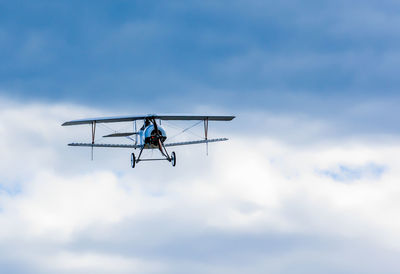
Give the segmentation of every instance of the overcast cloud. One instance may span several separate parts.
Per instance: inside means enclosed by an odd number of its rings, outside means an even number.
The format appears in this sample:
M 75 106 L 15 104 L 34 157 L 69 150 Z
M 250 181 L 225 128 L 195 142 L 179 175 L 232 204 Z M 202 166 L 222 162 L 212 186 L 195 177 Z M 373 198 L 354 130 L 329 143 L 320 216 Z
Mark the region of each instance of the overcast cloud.
M 230 142 L 210 146 L 210 156 L 204 156 L 204 146 L 177 149 L 178 165 L 174 169 L 167 163 L 141 164 L 133 171 L 129 166 L 129 150 L 95 150 L 95 161 L 90 162 L 90 150 L 71 148 L 64 145 L 72 139 L 83 140 L 88 137 L 88 127 L 61 128 L 60 123 L 70 117 L 91 116 L 108 111 L 80 106 L 59 104 L 23 104 L 11 100 L 3 101 L 0 114 L 2 163 L 1 168 L 0 214 L 1 266 L 8 273 L 36 272 L 41 273 L 188 273 L 266 273 L 322 273 L 396 273 L 399 266 L 400 235 L 398 218 L 399 194 L 400 147 L 398 142 L 384 143 L 352 138 L 346 141 L 321 141 L 314 144 L 293 144 L 269 134 L 256 136 L 238 131 L 230 133 Z M 220 125 L 213 123 L 214 135 L 222 134 Z M 313 125 L 305 119 L 299 128 Z M 240 122 L 232 122 L 231 127 L 241 127 Z M 259 114 L 247 113 L 248 118 Z

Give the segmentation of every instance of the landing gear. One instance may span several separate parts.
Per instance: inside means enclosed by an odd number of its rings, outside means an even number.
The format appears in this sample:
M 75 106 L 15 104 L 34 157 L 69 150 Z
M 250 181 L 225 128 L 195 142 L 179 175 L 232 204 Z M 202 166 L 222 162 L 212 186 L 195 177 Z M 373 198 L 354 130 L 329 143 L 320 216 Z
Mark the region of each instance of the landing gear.
M 131 167 L 134 168 L 135 168 L 136 164 L 137 163 L 141 161 L 151 161 L 162 160 L 166 160 L 170 162 L 174 168 L 176 165 L 176 156 L 175 152 L 172 152 L 170 156 L 168 155 L 165 156 L 165 158 L 151 159 L 141 159 L 140 157 L 142 153 L 139 153 L 139 155 L 137 159 L 134 153 L 131 153 Z
M 134 153 L 132 153 L 131 156 L 131 167 L 134 168 L 136 163 L 136 158 Z
M 170 160 L 173 167 L 176 165 L 176 155 L 174 151 L 173 153 L 172 151 Z

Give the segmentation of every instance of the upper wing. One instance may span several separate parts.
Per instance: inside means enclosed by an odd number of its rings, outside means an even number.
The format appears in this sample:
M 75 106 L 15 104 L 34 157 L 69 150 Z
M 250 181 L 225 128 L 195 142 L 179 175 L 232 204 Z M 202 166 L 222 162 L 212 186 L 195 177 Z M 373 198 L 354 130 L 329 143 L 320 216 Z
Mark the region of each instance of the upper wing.
M 113 117 L 95 118 L 76 120 L 66 122 L 61 125 L 63 126 L 78 125 L 82 124 L 101 123 L 124 122 L 126 122 L 138 120 L 142 120 L 148 118 L 152 119 L 169 120 L 198 120 L 221 121 L 230 121 L 236 117 L 234 116 L 219 116 L 197 115 L 162 115 L 151 114 L 143 116 L 125 116 Z
M 196 115 L 155 115 L 154 118 L 164 120 L 200 120 L 219 121 L 230 121 L 236 117 L 234 116 L 220 116 Z
M 62 126 L 78 125 L 83 124 L 90 124 L 94 122 L 99 123 L 103 123 L 122 122 L 127 122 L 132 121 L 145 119 L 147 116 L 119 116 L 117 117 L 109 117 L 97 118 L 93 118 L 77 120 L 69 121 L 62 124 Z

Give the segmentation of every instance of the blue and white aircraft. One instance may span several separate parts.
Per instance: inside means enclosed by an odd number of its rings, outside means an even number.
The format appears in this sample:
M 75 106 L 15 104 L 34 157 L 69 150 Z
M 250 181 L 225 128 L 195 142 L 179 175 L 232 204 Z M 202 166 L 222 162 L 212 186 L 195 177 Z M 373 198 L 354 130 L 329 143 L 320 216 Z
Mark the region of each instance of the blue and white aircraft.
M 69 121 L 62 124 L 62 126 L 80 125 L 85 124 L 90 124 L 92 128 L 92 143 L 70 143 L 69 146 L 76 146 L 91 147 L 93 153 L 93 147 L 124 148 L 128 148 L 141 149 L 137 158 L 133 152 L 131 155 L 131 167 L 134 168 L 136 164 L 142 161 L 167 160 L 172 163 L 172 167 L 176 165 L 176 152 L 168 153 L 166 147 L 197 144 L 203 143 L 207 144 L 213 142 L 225 141 L 229 139 L 225 138 L 208 139 L 208 121 L 230 121 L 236 117 L 234 116 L 182 115 L 164 115 L 148 114 L 150 115 L 138 116 L 127 116 L 85 119 Z M 160 124 L 162 120 L 190 120 L 204 122 L 204 139 L 190 141 L 170 143 L 166 142 L 167 136 L 165 130 L 157 123 L 157 119 Z M 120 122 L 134 122 L 134 132 L 116 132 L 102 137 L 126 137 L 133 141 L 133 144 L 113 144 L 95 143 L 96 124 L 105 123 L 116 123 Z M 157 159 L 153 158 L 143 159 L 141 157 L 144 149 L 158 149 L 161 153 L 163 157 Z M 142 126 L 137 131 L 137 121 L 142 122 Z M 134 139 L 129 136 L 135 136 Z

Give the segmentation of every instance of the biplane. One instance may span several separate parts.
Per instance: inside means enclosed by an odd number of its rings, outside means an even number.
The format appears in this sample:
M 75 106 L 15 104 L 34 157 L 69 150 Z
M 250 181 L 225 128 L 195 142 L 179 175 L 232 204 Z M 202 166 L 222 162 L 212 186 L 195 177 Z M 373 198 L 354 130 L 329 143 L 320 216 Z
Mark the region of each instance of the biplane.
M 197 144 L 206 144 L 214 142 L 227 141 L 227 138 L 208 139 L 208 125 L 209 121 L 231 121 L 236 116 L 219 116 L 197 115 L 162 115 L 151 114 L 142 116 L 125 116 L 115 117 L 95 118 L 69 121 L 62 124 L 62 126 L 67 126 L 88 124 L 91 125 L 91 143 L 70 143 L 69 146 L 92 147 L 92 160 L 93 158 L 93 147 L 121 148 L 131 148 L 140 150 L 137 158 L 135 153 L 131 153 L 131 167 L 134 168 L 136 164 L 142 161 L 147 161 L 166 160 L 172 163 L 172 167 L 176 165 L 176 152 L 167 153 L 167 147 Z M 197 121 L 197 124 L 203 122 L 204 126 L 204 139 L 180 142 L 166 142 L 167 138 L 166 132 L 162 127 L 160 122 L 164 120 L 187 121 Z M 114 132 L 102 137 L 125 137 L 133 142 L 129 144 L 108 144 L 95 142 L 96 125 L 103 123 L 119 123 L 121 122 L 133 122 L 133 131 L 127 132 Z M 144 149 L 157 149 L 161 152 L 162 158 L 141 158 Z

